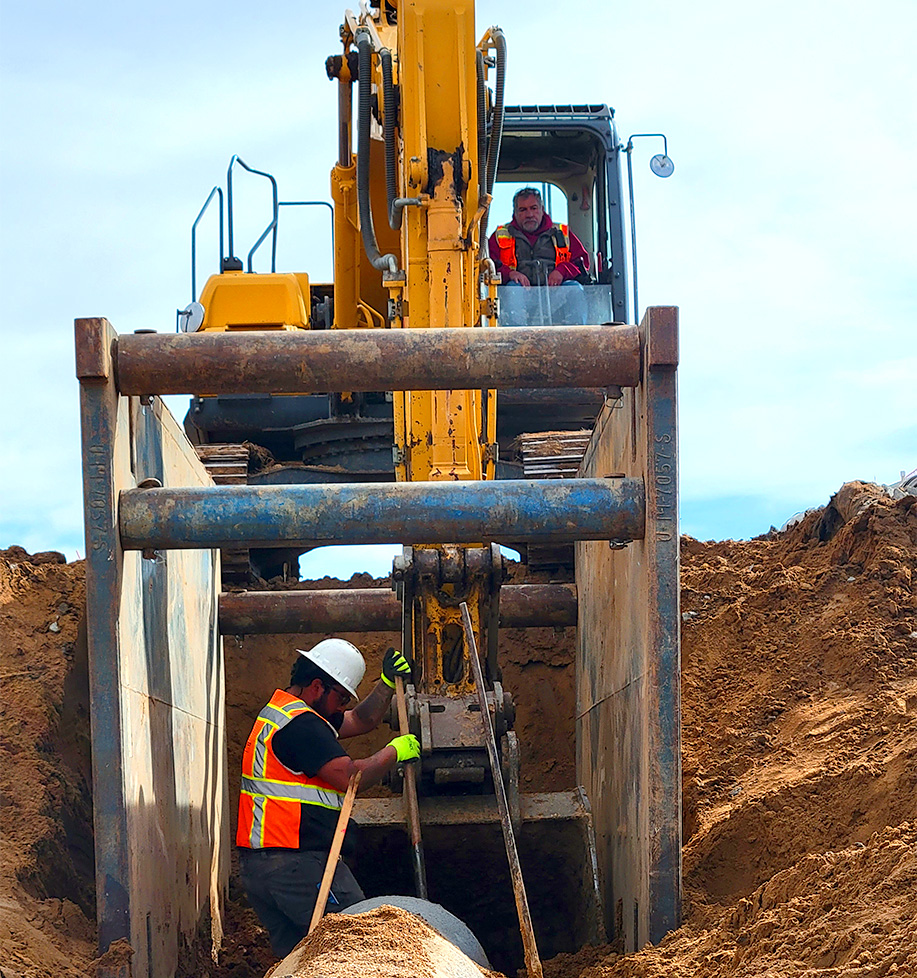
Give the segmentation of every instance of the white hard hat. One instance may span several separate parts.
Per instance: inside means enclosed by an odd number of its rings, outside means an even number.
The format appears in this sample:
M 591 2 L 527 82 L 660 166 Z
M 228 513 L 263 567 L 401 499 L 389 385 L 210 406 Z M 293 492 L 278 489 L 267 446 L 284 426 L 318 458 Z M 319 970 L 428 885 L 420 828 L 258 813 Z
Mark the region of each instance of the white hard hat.
M 329 638 L 321 641 L 308 651 L 297 649 L 299 653 L 319 667 L 353 696 L 357 697 L 357 689 L 365 673 L 365 662 L 362 655 L 356 647 L 348 641 L 338 638 Z

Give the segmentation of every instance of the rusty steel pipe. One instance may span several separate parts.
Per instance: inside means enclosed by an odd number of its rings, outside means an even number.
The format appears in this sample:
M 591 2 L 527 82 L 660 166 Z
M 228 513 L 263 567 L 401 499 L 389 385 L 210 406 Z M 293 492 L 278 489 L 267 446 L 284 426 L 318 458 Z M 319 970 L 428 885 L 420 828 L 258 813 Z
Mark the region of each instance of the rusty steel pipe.
M 117 339 L 115 360 L 119 393 L 126 395 L 264 393 L 315 393 L 353 391 L 548 388 L 634 386 L 639 382 L 641 354 L 637 327 L 628 325 L 596 325 L 473 329 L 342 329 L 311 331 L 260 331 L 122 335 Z
M 641 540 L 645 532 L 645 492 L 642 478 L 515 480 L 373 484 L 304 484 L 277 486 L 228 486 L 197 488 L 140 488 L 121 492 L 117 513 L 122 547 L 127 550 L 168 549 L 210 549 L 229 546 L 263 547 L 393 543 L 488 543 L 508 540 L 537 543 L 560 543 L 581 540 Z
M 332 633 L 354 631 L 401 631 L 402 608 L 394 592 L 386 587 L 354 589 L 227 592 L 219 596 L 219 627 L 222 634 Z M 511 628 L 575 626 L 577 621 L 576 587 L 572 584 L 527 584 L 523 585 L 503 585 L 500 589 L 500 628 Z

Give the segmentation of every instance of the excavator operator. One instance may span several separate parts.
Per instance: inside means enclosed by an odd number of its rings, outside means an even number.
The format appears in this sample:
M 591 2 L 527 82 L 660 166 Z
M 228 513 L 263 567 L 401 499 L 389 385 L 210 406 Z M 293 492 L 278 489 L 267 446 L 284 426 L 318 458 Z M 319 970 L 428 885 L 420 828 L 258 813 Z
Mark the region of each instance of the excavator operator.
M 499 226 L 489 240 L 489 253 L 505 283 L 524 286 L 575 284 L 589 272 L 589 257 L 580 240 L 563 224 L 555 224 L 545 210 L 540 190 L 526 186 L 513 196 L 513 218 L 508 224 Z
M 272 951 L 284 958 L 307 934 L 343 800 L 352 774 L 361 771 L 360 789 L 376 784 L 396 763 L 419 758 L 421 748 L 413 735 L 399 736 L 369 758 L 353 760 L 338 742 L 377 728 L 391 703 L 396 677 L 410 678 L 411 664 L 403 654 L 390 647 L 384 656 L 381 677 L 374 689 L 351 709 L 347 709 L 365 673 L 365 661 L 357 648 L 343 639 L 325 639 L 307 651 L 297 650 L 288 688 L 276 690 L 256 719 L 243 754 L 237 837 L 242 883 L 252 906 L 269 933 Z M 341 859 L 335 869 L 327 911 L 340 911 L 365 898 L 348 865 Z M 347 831 L 342 855 L 352 855 L 355 848 L 353 831 Z

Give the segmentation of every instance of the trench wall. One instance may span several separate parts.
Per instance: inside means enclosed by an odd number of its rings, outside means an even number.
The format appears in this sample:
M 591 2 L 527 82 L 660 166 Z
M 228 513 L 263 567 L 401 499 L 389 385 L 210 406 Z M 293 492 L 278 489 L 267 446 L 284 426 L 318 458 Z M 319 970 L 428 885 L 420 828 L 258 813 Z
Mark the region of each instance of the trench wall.
M 117 494 L 152 478 L 167 486 L 199 486 L 213 484 L 174 418 L 160 400 L 117 396 L 107 353 L 115 333 L 104 320 L 77 320 L 77 373 L 80 378 L 86 527 L 89 641 L 98 917 L 100 953 L 122 938 L 131 944 L 132 961 L 113 954 L 101 966 L 102 975 L 170 978 L 182 957 L 198 940 L 218 945 L 222 935 L 222 906 L 229 866 L 223 645 L 216 625 L 220 572 L 219 551 L 195 550 L 145 553 L 121 551 L 117 531 Z
M 649 308 L 641 326 L 642 384 L 625 390 L 620 401 L 608 401 L 598 420 L 580 472 L 585 477 L 643 477 L 646 491 L 646 537 L 615 550 L 606 542 L 576 543 L 576 574 L 578 601 L 576 718 L 577 780 L 585 787 L 593 808 L 598 856 L 604 887 L 607 934 L 630 951 L 657 941 L 681 922 L 680 634 L 676 368 L 677 364 L 677 310 L 670 307 Z

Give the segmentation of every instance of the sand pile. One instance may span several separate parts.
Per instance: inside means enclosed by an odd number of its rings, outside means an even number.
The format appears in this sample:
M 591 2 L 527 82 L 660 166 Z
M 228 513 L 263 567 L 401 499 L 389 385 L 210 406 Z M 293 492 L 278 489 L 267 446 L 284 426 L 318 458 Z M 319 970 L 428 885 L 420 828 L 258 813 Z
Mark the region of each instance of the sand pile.
M 787 530 L 747 542 L 683 540 L 683 714 L 686 923 L 660 946 L 623 959 L 611 945 L 545 962 L 546 978 L 611 978 L 615 976 L 900 976 L 916 974 L 917 858 L 917 499 L 884 500 L 868 487 L 853 486 L 827 507 Z M 4 973 L 28 978 L 77 975 L 90 962 L 92 891 L 85 650 L 76 633 L 82 597 L 82 565 L 32 562 L 21 550 L 0 551 L 0 666 L 3 678 L 2 841 L 3 869 L 0 875 L 0 958 Z M 545 629 L 500 633 L 505 684 L 516 695 L 525 791 L 573 786 L 572 628 L 561 634 Z M 255 713 L 288 669 L 293 636 L 226 639 L 230 772 L 235 779 L 241 747 Z M 213 978 L 255 978 L 271 964 L 265 936 L 231 884 L 226 946 L 218 965 L 201 966 Z M 376 675 L 389 635 L 351 636 L 369 651 L 368 676 Z M 386 727 L 353 747 L 363 755 L 392 736 Z M 350 926 L 332 916 L 325 928 Z M 370 586 L 363 576 L 351 586 Z
M 494 973 L 482 969 L 443 937 L 420 917 L 400 908 L 383 906 L 354 916 L 331 914 L 325 917 L 313 933 L 304 939 L 270 974 L 269 978 L 327 978 L 456 978 L 476 978 Z

